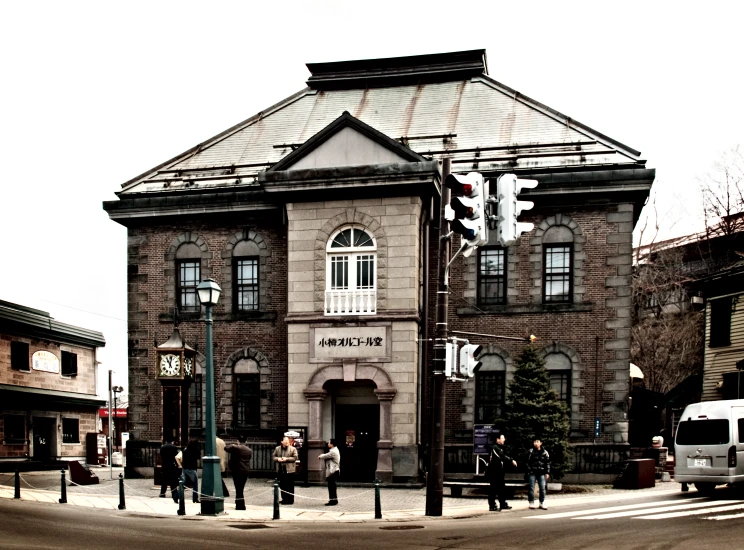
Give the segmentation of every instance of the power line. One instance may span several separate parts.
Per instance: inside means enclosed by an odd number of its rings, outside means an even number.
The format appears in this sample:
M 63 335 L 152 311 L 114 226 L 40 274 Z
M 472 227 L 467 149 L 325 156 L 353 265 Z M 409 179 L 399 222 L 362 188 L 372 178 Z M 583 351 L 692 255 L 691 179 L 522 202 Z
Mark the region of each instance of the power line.
M 51 301 L 40 298 L 41 301 L 63 307 L 77 311 L 86 313 L 98 316 L 120 321 L 127 322 L 126 319 L 123 319 L 102 314 L 82 309 Z

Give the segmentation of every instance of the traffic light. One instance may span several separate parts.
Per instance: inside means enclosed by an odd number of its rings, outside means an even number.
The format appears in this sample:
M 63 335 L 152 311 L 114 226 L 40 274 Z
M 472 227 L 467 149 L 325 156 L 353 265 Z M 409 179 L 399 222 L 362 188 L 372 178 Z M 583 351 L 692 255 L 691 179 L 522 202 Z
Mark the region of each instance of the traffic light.
M 450 378 L 456 374 L 458 370 L 457 360 L 457 356 L 458 348 L 457 343 L 447 342 L 445 350 L 445 374 L 446 378 Z
M 465 175 L 459 174 L 449 174 L 445 180 L 445 186 L 451 189 L 453 195 L 449 205 L 445 205 L 445 219 L 451 222 L 450 227 L 456 233 L 460 234 L 468 246 L 463 252 L 464 256 L 469 256 L 476 247 L 485 245 L 488 241 L 488 223 L 486 205 L 488 197 L 488 182 L 484 180 L 482 174 L 474 171 Z
M 516 199 L 523 188 L 535 188 L 538 184 L 537 180 L 518 179 L 515 174 L 504 174 L 497 179 L 498 217 L 498 240 L 501 245 L 506 247 L 515 243 L 522 233 L 532 231 L 534 224 L 518 222 L 517 218 L 522 211 L 531 209 L 535 203 L 528 201 L 520 201 Z
M 480 354 L 482 350 L 482 346 L 473 344 L 464 344 L 460 351 L 460 365 L 461 373 L 469 377 L 473 377 L 475 373 L 481 366 L 483 363 L 475 359 L 475 356 Z

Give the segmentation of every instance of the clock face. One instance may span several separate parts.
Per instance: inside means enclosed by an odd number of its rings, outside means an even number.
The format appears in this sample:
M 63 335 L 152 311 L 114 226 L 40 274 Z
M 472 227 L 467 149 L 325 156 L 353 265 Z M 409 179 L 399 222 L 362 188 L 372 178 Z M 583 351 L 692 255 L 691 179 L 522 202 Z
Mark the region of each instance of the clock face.
M 161 355 L 160 364 L 160 376 L 176 376 L 180 374 L 180 359 L 178 355 L 172 354 L 165 354 Z
M 191 358 L 185 358 L 184 363 L 184 372 L 186 376 L 193 377 L 193 359 Z

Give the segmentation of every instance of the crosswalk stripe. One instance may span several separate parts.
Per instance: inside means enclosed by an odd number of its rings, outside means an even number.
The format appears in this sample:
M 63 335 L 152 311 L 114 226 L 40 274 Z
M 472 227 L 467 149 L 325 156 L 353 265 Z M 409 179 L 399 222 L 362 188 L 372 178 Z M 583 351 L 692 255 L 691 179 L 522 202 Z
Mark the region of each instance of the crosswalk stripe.
M 574 512 L 565 512 L 549 514 L 538 514 L 533 516 L 529 516 L 525 519 L 554 519 L 575 517 L 593 514 L 626 510 L 637 510 L 640 508 L 647 508 L 666 505 L 675 504 L 683 505 L 695 501 L 702 500 L 706 497 L 697 497 L 681 500 L 670 500 L 636 504 L 624 505 Z
M 714 516 L 703 518 L 700 519 L 709 520 L 718 520 L 716 521 L 744 518 L 744 513 L 740 513 L 738 514 L 729 514 Z
M 731 501 L 705 501 L 707 502 L 685 503 L 676 505 L 664 506 L 643 510 L 628 510 L 621 512 L 585 516 L 572 519 L 611 519 L 623 517 L 643 517 L 643 519 L 662 519 L 666 517 L 680 517 L 686 515 L 694 515 L 698 514 L 711 513 L 711 510 L 690 511 L 691 509 L 710 508 L 715 508 L 722 511 L 730 507 L 724 506 Z M 737 507 L 744 508 L 742 501 L 738 501 Z M 685 510 L 680 513 L 679 510 Z M 663 512 L 671 512 L 666 514 Z
M 738 504 L 717 507 L 713 509 L 703 509 L 679 512 L 645 516 L 640 516 L 634 519 L 648 519 L 652 520 L 661 519 L 666 519 L 678 517 L 715 513 L 734 510 L 744 509 L 744 503 Z

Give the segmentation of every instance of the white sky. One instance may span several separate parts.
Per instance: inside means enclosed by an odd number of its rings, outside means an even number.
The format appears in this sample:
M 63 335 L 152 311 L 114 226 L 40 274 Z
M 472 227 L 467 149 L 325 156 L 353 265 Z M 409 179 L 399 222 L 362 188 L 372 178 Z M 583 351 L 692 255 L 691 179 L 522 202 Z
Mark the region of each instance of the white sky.
M 58 320 L 104 332 L 108 345 L 100 353 L 99 393 L 105 394 L 108 369 L 114 369 L 114 383 L 126 386 L 126 229 L 109 220 L 100 203 L 112 199 L 122 183 L 302 89 L 309 74 L 304 63 L 396 56 L 485 48 L 491 77 L 639 151 L 658 174 L 654 187 L 667 237 L 701 230 L 697 177 L 705 173 L 722 151 L 744 141 L 740 36 L 744 5 L 740 2 L 477 2 L 396 1 L 354 2 L 286 1 L 282 2 L 172 1 L 85 2 L 69 1 L 0 2 L 0 185 L 2 189 L 0 228 L 5 254 L 0 279 L 0 298 L 45 310 Z

